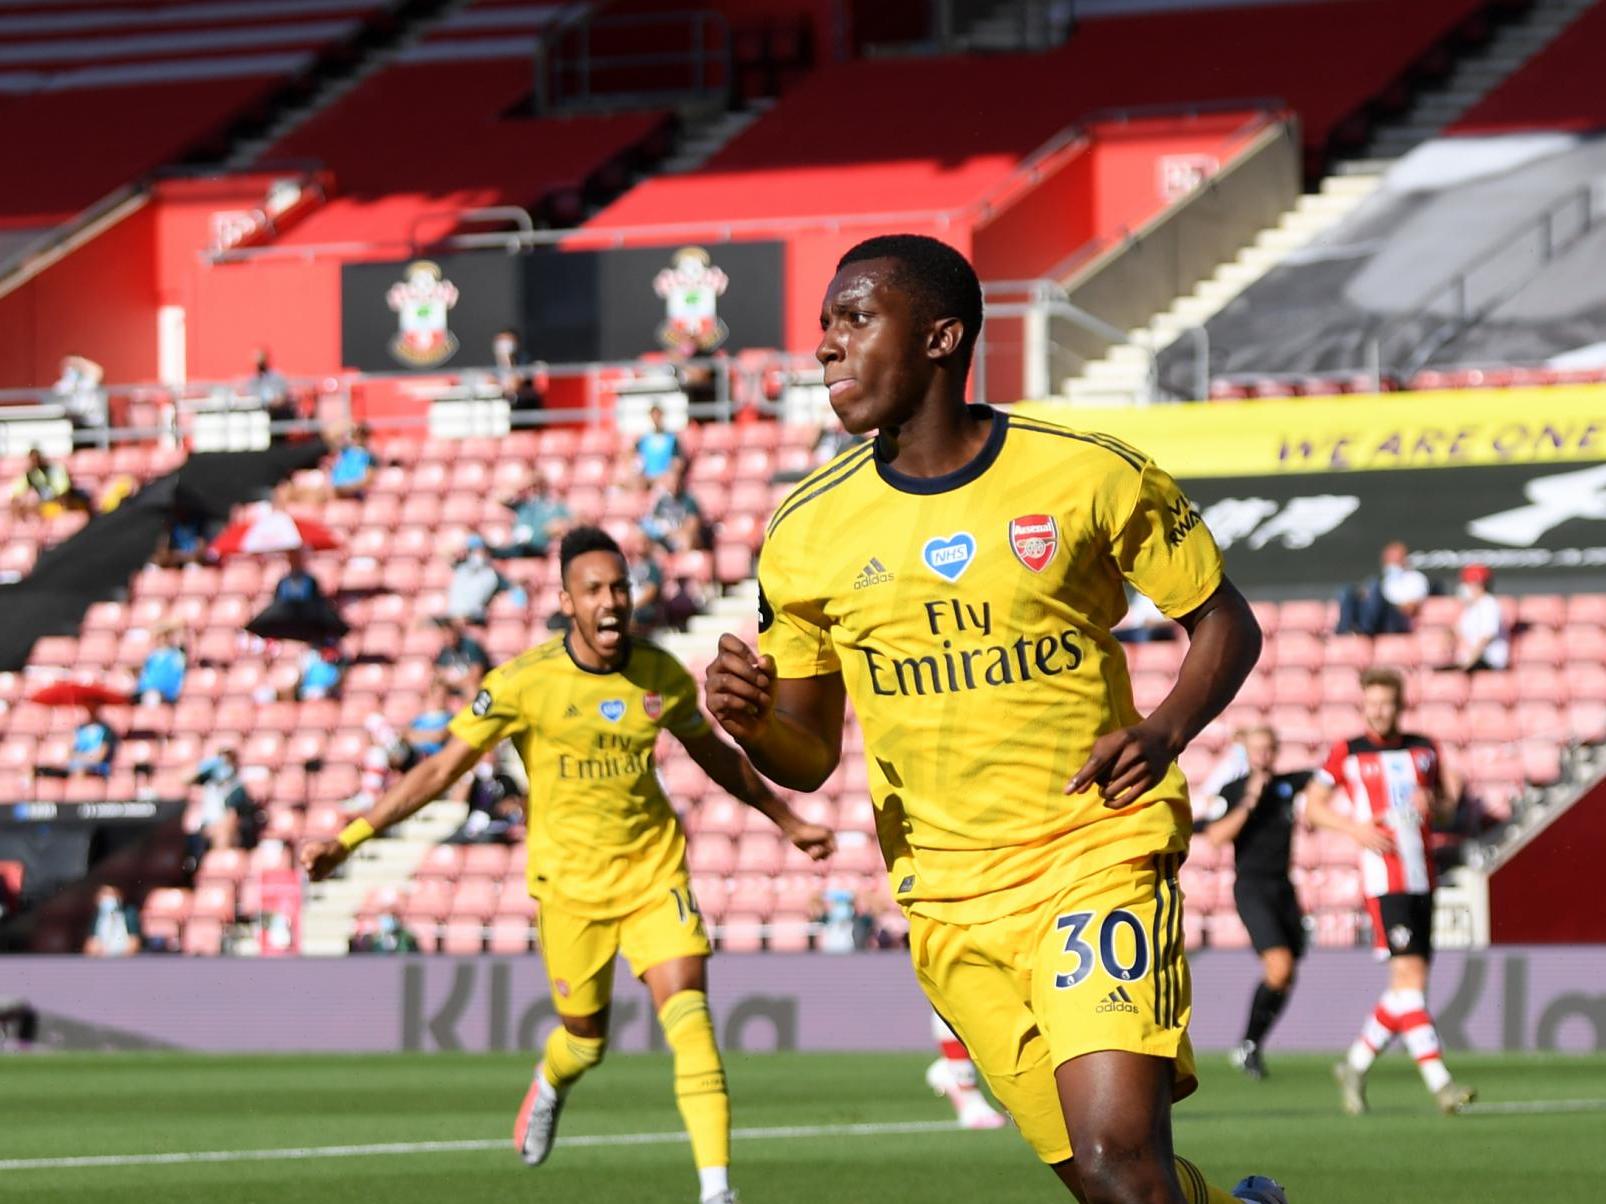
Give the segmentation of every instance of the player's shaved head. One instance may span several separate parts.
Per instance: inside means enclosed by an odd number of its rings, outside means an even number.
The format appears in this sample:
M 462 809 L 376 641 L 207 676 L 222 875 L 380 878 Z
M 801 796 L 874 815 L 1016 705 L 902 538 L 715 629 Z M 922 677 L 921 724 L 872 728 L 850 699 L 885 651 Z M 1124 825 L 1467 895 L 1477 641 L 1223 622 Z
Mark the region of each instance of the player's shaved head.
M 936 239 L 911 233 L 872 237 L 851 248 L 838 263 L 837 272 L 854 263 L 882 260 L 892 264 L 891 283 L 913 300 L 918 317 L 924 321 L 955 317 L 962 325 L 963 333 L 955 352 L 961 364 L 968 364 L 984 318 L 981 286 L 972 265 L 958 250 Z
M 624 561 L 624 553 L 616 540 L 599 526 L 578 526 L 568 531 L 562 538 L 559 552 L 560 576 L 566 583 L 571 563 L 579 557 L 594 552 L 606 552 Z

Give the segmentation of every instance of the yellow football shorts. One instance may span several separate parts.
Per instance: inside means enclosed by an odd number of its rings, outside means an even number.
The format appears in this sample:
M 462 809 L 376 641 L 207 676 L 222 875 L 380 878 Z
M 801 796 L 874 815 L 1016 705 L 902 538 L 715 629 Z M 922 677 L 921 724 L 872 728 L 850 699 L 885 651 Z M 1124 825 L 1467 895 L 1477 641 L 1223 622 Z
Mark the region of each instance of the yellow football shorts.
M 685 874 L 668 879 L 636 909 L 618 917 L 599 919 L 573 914 L 557 903 L 543 902 L 536 921 L 540 946 L 554 994 L 554 1007 L 562 1015 L 588 1017 L 611 1003 L 615 957 L 622 952 L 634 976 L 641 977 L 651 966 L 684 957 L 711 955 L 711 944 Z
M 1181 1099 L 1197 1087 L 1193 1052 L 1186 1032 L 1191 1012 L 1191 986 L 1184 950 L 1181 893 L 1175 880 L 1181 854 L 1120 863 L 1063 887 L 1037 908 L 978 924 L 953 924 L 911 913 L 910 947 L 916 975 L 932 1004 L 965 1043 L 992 1090 L 1044 1163 L 1062 1162 L 1072 1154 L 1053 1073 L 1056 1067 L 1081 1055 L 1101 1051 L 1130 1051 L 1174 1060 L 1174 1098 Z

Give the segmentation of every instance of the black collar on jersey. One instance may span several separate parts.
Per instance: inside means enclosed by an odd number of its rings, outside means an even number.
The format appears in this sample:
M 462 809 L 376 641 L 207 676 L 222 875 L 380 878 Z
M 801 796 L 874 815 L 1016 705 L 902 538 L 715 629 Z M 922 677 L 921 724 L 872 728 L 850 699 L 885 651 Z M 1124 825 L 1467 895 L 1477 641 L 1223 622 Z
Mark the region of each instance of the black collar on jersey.
M 601 676 L 610 675 L 621 671 L 628 665 L 633 649 L 633 643 L 628 636 L 624 638 L 621 657 L 616 667 L 600 669 L 589 667 L 578 660 L 574 653 L 571 643 L 572 629 L 564 635 L 563 643 L 565 651 L 574 666 L 585 673 Z
M 996 460 L 1002 449 L 1007 431 L 1007 419 L 1004 413 L 985 405 L 971 405 L 966 408 L 972 417 L 978 419 L 991 418 L 992 428 L 983 447 L 973 459 L 954 471 L 934 477 L 920 477 L 898 472 L 885 459 L 881 441 L 878 436 L 873 454 L 877 471 L 883 481 L 898 491 L 914 494 L 931 495 L 951 491 L 979 478 Z

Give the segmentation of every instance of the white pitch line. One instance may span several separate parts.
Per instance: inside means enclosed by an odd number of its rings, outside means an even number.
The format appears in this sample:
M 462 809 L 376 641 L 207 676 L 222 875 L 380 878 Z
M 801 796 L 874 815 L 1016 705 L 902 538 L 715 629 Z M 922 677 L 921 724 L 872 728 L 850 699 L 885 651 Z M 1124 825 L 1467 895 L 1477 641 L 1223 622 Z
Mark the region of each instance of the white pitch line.
M 1465 1106 L 1462 1111 L 1471 1114 L 1506 1114 L 1582 1112 L 1606 1110 L 1606 1099 L 1579 1099 L 1571 1100 L 1504 1101 L 1484 1103 L 1475 1103 Z
M 511 1139 L 391 1143 L 221 1151 L 206 1151 L 0 1160 L 0 1171 L 241 1162 L 375 1156 L 379 1155 L 498 1150 L 511 1148 Z M 735 1140 L 871 1136 L 935 1132 L 963 1132 L 953 1121 L 915 1121 L 736 1129 L 731 1132 Z M 685 1143 L 688 1139 L 683 1131 L 648 1133 L 585 1135 L 557 1139 L 560 1147 L 603 1147 Z

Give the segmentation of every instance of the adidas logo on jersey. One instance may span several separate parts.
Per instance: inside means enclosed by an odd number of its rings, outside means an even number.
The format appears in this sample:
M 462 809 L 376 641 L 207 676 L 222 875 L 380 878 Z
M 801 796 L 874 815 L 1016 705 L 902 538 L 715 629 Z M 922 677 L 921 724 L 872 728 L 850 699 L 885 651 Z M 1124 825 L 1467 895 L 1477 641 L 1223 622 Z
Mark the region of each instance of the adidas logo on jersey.
M 564 714 L 564 718 L 569 719 L 580 718 L 580 713 L 579 709 L 575 704 L 570 704 L 567 708 Z
M 1124 986 L 1109 992 L 1106 998 L 1095 1009 L 1097 1013 L 1125 1012 L 1138 1015 L 1139 1010 Z
M 855 579 L 853 586 L 854 590 L 859 590 L 894 581 L 894 575 L 876 558 L 872 557 Z

